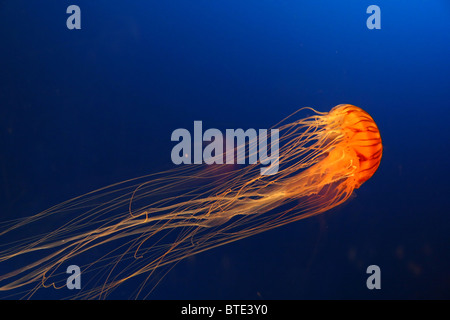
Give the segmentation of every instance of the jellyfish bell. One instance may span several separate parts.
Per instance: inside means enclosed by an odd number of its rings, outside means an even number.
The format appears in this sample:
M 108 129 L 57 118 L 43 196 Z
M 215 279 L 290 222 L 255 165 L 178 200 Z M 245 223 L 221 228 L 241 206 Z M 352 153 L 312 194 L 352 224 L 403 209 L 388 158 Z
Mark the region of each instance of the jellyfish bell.
M 298 167 L 296 164 L 290 166 L 297 172 L 287 183 L 288 187 L 287 193 L 294 198 L 297 194 L 301 197 L 327 193 L 328 197 L 323 196 L 322 200 L 326 198 L 333 198 L 330 205 L 336 206 L 336 201 L 343 202 L 352 194 L 353 190 L 358 188 L 374 174 L 378 167 L 381 160 L 382 146 L 380 134 L 376 124 L 370 115 L 359 107 L 347 104 L 336 105 L 329 113 L 323 113 L 313 117 L 302 120 L 294 125 L 300 125 L 308 133 L 302 135 L 297 145 L 298 149 L 306 149 L 308 153 L 304 153 Z M 287 156 L 282 151 L 283 157 L 279 160 L 285 162 L 287 158 L 296 158 L 291 155 Z M 323 206 L 325 212 L 329 207 Z M 306 170 L 300 171 L 306 165 Z
M 105 298 L 122 283 L 135 276 L 146 275 L 135 297 L 147 297 L 151 290 L 145 290 L 149 283 L 158 284 L 156 273 L 192 255 L 280 226 L 325 212 L 345 202 L 351 195 L 354 189 L 358 188 L 374 174 L 380 164 L 382 153 L 382 143 L 377 126 L 370 115 L 356 106 L 346 104 L 336 106 L 329 112 L 314 111 L 314 115 L 290 122 L 292 117 L 285 119 L 287 123 L 277 125 L 280 134 L 279 169 L 275 175 L 262 175 L 257 164 L 225 170 L 219 165 L 184 166 L 114 184 L 64 202 L 33 216 L 0 225 L 0 242 L 6 234 L 26 232 L 28 226 L 46 226 L 49 219 L 61 218 L 61 223 L 54 231 L 38 234 L 25 234 L 23 240 L 9 243 L 1 242 L 0 251 L 0 291 L 19 290 L 33 286 L 25 296 L 32 297 L 39 289 L 64 287 L 64 282 L 53 276 L 61 273 L 61 266 L 86 256 L 91 262 L 81 267 L 82 279 L 90 278 L 92 286 L 76 292 L 76 298 Z M 17 268 L 16 260 L 27 261 Z M 15 267 L 7 269 L 8 261 Z
M 351 164 L 357 166 L 354 175 L 355 188 L 359 188 L 362 184 L 372 177 L 377 170 L 381 161 L 382 151 L 382 145 L 381 138 L 378 127 L 371 116 L 366 112 L 360 108 L 352 105 L 342 104 L 333 108 L 329 114 L 330 122 L 338 121 L 340 127 L 345 138 L 346 144 L 346 151 L 354 161 Z

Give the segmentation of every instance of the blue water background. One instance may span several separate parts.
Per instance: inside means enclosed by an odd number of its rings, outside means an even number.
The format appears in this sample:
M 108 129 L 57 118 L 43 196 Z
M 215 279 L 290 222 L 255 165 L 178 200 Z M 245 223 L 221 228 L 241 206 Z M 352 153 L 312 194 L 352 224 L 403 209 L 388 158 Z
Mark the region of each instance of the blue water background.
M 172 131 L 177 128 L 192 128 L 193 120 L 201 120 L 207 128 L 268 128 L 299 108 L 307 106 L 326 112 L 339 103 L 350 103 L 363 108 L 373 116 L 382 134 L 384 153 L 380 168 L 348 203 L 325 214 L 276 229 L 198 255 L 181 262 L 167 275 L 150 297 L 156 299 L 407 299 L 450 298 L 450 231 L 449 162 L 450 150 L 450 3 L 446 1 L 260 1 L 201 0 L 189 1 L 80 1 L 16 1 L 0 1 L 0 210 L 1 221 L 34 214 L 62 201 L 112 183 L 173 167 L 170 158 Z M 82 30 L 68 30 L 66 8 L 72 4 L 80 5 L 82 15 Z M 382 290 L 368 290 L 366 268 L 372 264 L 380 265 L 382 275 Z M 366 27 L 367 7 L 372 4 L 381 7 L 381 30 L 370 30 Z M 129 298 L 141 279 L 115 291 L 114 298 Z

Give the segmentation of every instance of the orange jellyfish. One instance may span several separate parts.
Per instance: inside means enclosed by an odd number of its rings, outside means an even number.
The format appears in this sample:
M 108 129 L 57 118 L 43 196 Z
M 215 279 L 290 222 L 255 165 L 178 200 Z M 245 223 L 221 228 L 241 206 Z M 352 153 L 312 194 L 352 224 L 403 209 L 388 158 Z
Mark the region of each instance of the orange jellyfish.
M 30 298 L 40 289 L 65 287 L 67 275 L 65 267 L 80 261 L 90 261 L 80 267 L 83 281 L 81 290 L 77 290 L 72 298 L 90 298 L 103 299 L 124 282 L 136 276 L 141 276 L 140 287 L 136 289 L 135 298 L 147 297 L 164 273 L 184 258 L 267 230 L 322 213 L 341 204 L 349 198 L 354 189 L 358 188 L 373 175 L 379 166 L 382 154 L 382 145 L 379 130 L 370 115 L 356 106 L 346 104 L 335 106 L 328 114 L 315 111 L 313 116 L 278 126 L 280 134 L 279 170 L 277 174 L 264 176 L 256 165 L 249 165 L 224 172 L 222 165 L 184 165 L 171 170 L 125 181 L 74 198 L 28 218 L 2 223 L 0 227 L 0 291 L 20 292 L 22 298 Z M 6 242 L 2 238 L 19 235 L 17 240 Z

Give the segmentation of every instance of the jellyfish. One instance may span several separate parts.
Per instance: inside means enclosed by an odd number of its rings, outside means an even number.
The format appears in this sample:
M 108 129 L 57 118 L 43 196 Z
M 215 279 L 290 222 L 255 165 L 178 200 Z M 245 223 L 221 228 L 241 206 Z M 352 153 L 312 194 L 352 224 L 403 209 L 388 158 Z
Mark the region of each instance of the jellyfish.
M 378 128 L 371 116 L 359 107 L 342 103 L 328 112 L 319 112 L 309 108 L 314 114 L 292 122 L 295 113 L 277 124 L 280 133 L 279 170 L 275 175 L 262 175 L 256 165 L 239 166 L 224 170 L 224 165 L 181 165 L 172 169 L 117 183 L 63 202 L 35 215 L 0 224 L 0 240 L 7 236 L 17 236 L 17 240 L 0 241 L 0 292 L 20 292 L 22 298 L 31 298 L 39 289 L 64 287 L 67 275 L 64 267 L 83 258 L 89 262 L 82 265 L 83 287 L 72 297 L 83 299 L 105 299 L 122 284 L 134 277 L 141 276 L 142 280 L 135 293 L 135 298 L 146 298 L 171 268 L 185 258 L 286 224 L 323 213 L 343 203 L 377 171 L 382 155 L 382 143 Z

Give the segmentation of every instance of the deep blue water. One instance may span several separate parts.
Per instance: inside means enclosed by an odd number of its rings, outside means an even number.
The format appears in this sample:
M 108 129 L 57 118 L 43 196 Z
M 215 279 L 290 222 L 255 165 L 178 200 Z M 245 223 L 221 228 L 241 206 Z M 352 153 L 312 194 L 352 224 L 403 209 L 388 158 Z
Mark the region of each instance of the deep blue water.
M 348 103 L 364 108 L 375 119 L 383 138 L 384 152 L 379 169 L 346 204 L 324 214 L 275 229 L 198 255 L 181 262 L 169 273 L 149 297 L 155 299 L 450 299 L 449 149 L 450 145 L 450 4 L 447 0 L 417 1 L 249 1 L 211 0 L 179 1 L 48 1 L 0 0 L 0 221 L 31 215 L 67 199 L 116 182 L 174 167 L 169 156 L 173 145 L 169 137 L 176 128 L 192 128 L 193 120 L 202 120 L 208 128 L 268 128 L 299 108 L 308 106 L 326 112 L 336 105 Z M 373 263 L 381 267 L 381 290 L 368 290 L 366 268 Z M 68 30 L 66 9 L 71 3 L 81 7 L 81 30 Z M 372 4 L 381 7 L 381 30 L 368 30 L 366 8 Z M 134 280 L 115 291 L 115 298 L 129 298 L 141 280 Z M 48 292 L 41 297 L 58 298 L 58 293 Z

